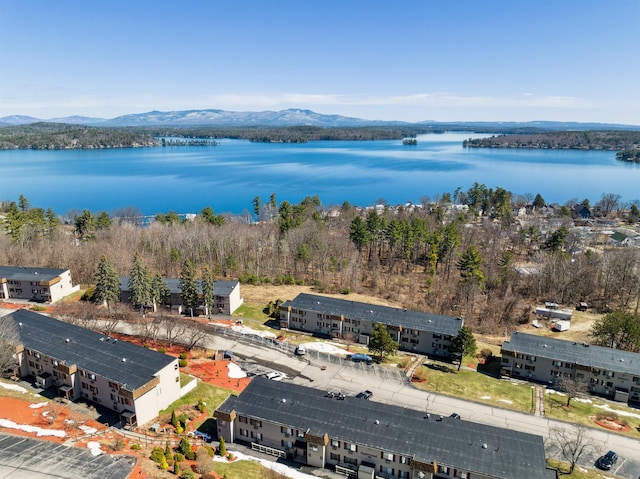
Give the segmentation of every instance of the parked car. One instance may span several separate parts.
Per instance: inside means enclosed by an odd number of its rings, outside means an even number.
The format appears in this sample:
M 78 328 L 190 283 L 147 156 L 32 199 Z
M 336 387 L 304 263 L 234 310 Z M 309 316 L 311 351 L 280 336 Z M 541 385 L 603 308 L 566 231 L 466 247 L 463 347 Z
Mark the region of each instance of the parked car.
M 598 458 L 596 462 L 596 466 L 600 469 L 605 470 L 610 470 L 617 461 L 619 456 L 613 451 L 608 451 L 606 454 Z
M 453 413 L 448 417 L 455 419 L 461 419 L 461 416 L 457 413 L 453 412 L 455 413 Z
M 369 400 L 373 395 L 373 394 L 370 390 L 366 390 L 359 393 L 355 396 L 356 398 L 361 399 Z
M 211 437 L 209 434 L 201 432 L 202 431 L 194 430 L 196 431 L 191 431 L 187 432 L 187 436 L 189 437 L 198 438 L 203 440 L 206 442 L 211 442 Z
M 355 362 L 364 362 L 367 364 L 371 364 L 373 360 L 372 360 L 371 356 L 370 356 L 366 354 L 355 354 L 351 355 L 351 360 Z
M 302 345 L 298 345 L 295 350 L 295 355 L 297 355 L 301 356 L 306 354 L 306 348 Z

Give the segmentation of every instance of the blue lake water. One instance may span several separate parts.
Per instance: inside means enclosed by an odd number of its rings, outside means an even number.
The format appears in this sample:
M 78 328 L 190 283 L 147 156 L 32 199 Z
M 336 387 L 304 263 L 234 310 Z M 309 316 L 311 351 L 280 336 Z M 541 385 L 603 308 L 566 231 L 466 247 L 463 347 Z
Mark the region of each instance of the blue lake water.
M 35 207 L 52 208 L 60 215 L 74 209 L 112 212 L 118 208 L 135 207 L 147 215 L 172 210 L 182 213 L 199 212 L 204 206 L 211 206 L 216 213 L 252 211 L 252 199 L 259 195 L 265 203 L 274 192 L 279 203 L 285 200 L 295 204 L 306 196 L 318 195 L 325 206 L 342 204 L 345 200 L 354 205 L 368 206 L 382 198 L 392 205 L 411 201 L 418 204 L 423 196 L 433 197 L 460 187 L 466 191 L 475 181 L 492 188 L 502 187 L 516 194 L 540 193 L 547 202 L 564 203 L 571 199 L 598 201 L 604 192 L 619 194 L 623 201 L 640 200 L 640 164 L 621 163 L 615 159 L 615 152 L 554 150 L 464 149 L 461 142 L 466 138 L 483 136 L 464 133 L 420 135 L 418 146 L 403 146 L 401 141 L 329 141 L 300 144 L 275 144 L 253 143 L 242 140 L 221 140 L 219 146 L 165 147 L 130 149 L 47 151 L 24 150 L 0 151 L 0 200 L 16 200 L 23 193 Z

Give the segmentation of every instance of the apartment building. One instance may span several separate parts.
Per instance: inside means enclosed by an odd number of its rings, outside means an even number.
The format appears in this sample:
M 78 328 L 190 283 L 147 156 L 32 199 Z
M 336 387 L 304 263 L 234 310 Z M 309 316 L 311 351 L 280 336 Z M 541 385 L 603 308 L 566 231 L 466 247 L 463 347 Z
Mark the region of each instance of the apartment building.
M 54 388 L 59 396 L 72 400 L 83 398 L 117 412 L 124 424 L 144 424 L 155 418 L 159 412 L 179 398 L 181 393 L 178 360 L 170 356 L 98 333 L 40 314 L 25 310 L 19 310 L 0 319 L 0 321 L 13 321 L 18 331 L 20 341 L 16 351 L 18 367 L 17 374 L 21 377 L 33 376 L 42 389 Z
M 351 397 L 339 399 L 312 388 L 255 377 L 239 396 L 230 396 L 216 411 L 218 434 L 227 441 L 241 443 L 261 452 L 291 459 L 310 466 L 329 469 L 349 477 L 361 479 L 421 478 L 508 479 L 557 479 L 556 470 L 546 469 L 543 438 L 539 436 L 470 422 L 453 418 L 430 415 L 423 412 Z
M 640 401 L 640 354 L 577 342 L 562 340 L 523 333 L 513 332 L 509 340 L 502 343 L 501 375 L 505 376 L 545 383 L 551 385 L 558 385 L 562 379 L 574 379 L 587 383 L 589 392 L 623 402 Z
M 215 280 L 214 285 L 214 300 L 211 314 L 216 314 L 231 315 L 243 302 L 240 291 L 240 283 L 237 281 Z M 182 300 L 179 286 L 180 280 L 176 278 L 165 278 L 163 279 L 169 290 L 170 294 L 164 305 L 178 310 L 178 312 L 182 312 Z M 120 277 L 120 302 L 130 302 L 131 294 L 129 286 L 129 277 Z M 202 295 L 202 281 L 198 281 L 199 294 Z M 200 306 L 203 314 L 208 314 L 204 306 Z
M 362 344 L 367 344 L 376 323 L 383 324 L 402 350 L 433 356 L 450 357 L 451 339 L 456 336 L 463 325 L 462 318 L 435 314 L 377 305 L 304 293 L 301 293 L 292 300 L 284 302 L 280 307 L 280 327 L 299 330 L 333 338 L 349 339 Z
M 62 269 L 10 266 L 0 266 L 0 300 L 7 299 L 22 299 L 34 301 L 53 303 L 78 290 L 80 285 L 73 286 L 70 271 Z

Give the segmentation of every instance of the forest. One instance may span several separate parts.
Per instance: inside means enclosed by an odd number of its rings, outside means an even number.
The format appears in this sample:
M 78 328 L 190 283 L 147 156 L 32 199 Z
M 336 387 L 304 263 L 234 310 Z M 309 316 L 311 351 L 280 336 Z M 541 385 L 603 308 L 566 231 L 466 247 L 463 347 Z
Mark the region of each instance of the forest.
M 554 132 L 542 132 L 531 134 L 514 134 L 493 136 L 489 138 L 473 139 L 465 140 L 462 146 L 472 148 L 515 148 L 560 149 L 611 150 L 634 149 L 640 148 L 640 132 L 636 131 L 556 131 Z
M 0 264 L 69 268 L 75 281 L 87 286 L 93 284 L 98 262 L 103 255 L 120 275 L 128 275 L 137 254 L 152 275 L 178 278 L 187 259 L 193 266 L 199 279 L 208 270 L 217 279 L 238 279 L 245 284 L 301 284 L 313 286 L 318 292 L 348 294 L 355 292 L 379 297 L 404 308 L 462 316 L 475 333 L 504 334 L 530 320 L 535 306 L 546 300 L 572 306 L 584 300 L 598 311 L 618 309 L 637 311 L 640 303 L 640 248 L 614 247 L 606 238 L 585 239 L 580 228 L 573 228 L 570 203 L 557 211 L 552 221 L 540 213 L 545 207 L 544 198 L 513 198 L 510 192 L 477 184 L 467 191 L 456 191 L 451 199 L 466 208 L 455 208 L 443 201 L 426 202 L 424 208 L 392 208 L 364 210 L 345 203 L 338 211 L 327 212 L 317 196 L 305 198 L 300 204 L 278 203 L 274 194 L 265 203 L 257 196 L 253 203 L 254 223 L 227 220 L 207 207 L 193 219 L 183 219 L 174 214 L 159 215 L 158 220 L 147 225 L 139 224 L 134 209 L 121 215 L 84 211 L 67 224 L 60 224 L 57 215 L 49 209 L 32 207 L 26 197 L 0 204 L 5 234 L 0 235 Z M 638 205 L 620 205 L 615 194 L 603 195 L 601 210 L 610 217 L 626 215 L 629 221 L 638 223 Z M 528 221 L 516 221 L 512 211 L 519 201 L 529 205 Z

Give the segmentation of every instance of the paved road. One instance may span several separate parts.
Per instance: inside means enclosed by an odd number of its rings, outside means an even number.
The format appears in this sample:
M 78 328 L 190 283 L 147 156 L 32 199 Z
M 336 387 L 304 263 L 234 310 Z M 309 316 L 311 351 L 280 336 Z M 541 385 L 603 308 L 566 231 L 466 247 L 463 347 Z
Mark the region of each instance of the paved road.
M 567 423 L 559 421 L 423 391 L 416 389 L 406 380 L 399 380 L 400 375 L 382 375 L 362 371 L 368 367 L 362 364 L 343 363 L 337 364 L 311 360 L 307 357 L 300 358 L 276 349 L 231 337 L 215 335 L 211 337 L 204 346 L 211 349 L 230 350 L 242 360 L 251 361 L 263 366 L 286 373 L 290 382 L 327 391 L 341 391 L 346 394 L 354 395 L 366 388 L 374 393 L 373 400 L 409 408 L 428 411 L 433 414 L 448 415 L 455 411 L 464 419 L 492 426 L 517 430 L 540 435 L 547 439 L 552 429 L 570 427 Z M 633 479 L 640 477 L 640 441 L 628 437 L 591 428 L 589 432 L 596 446 L 578 462 L 585 467 L 593 467 L 597 457 L 609 450 L 615 450 L 621 457 L 613 472 L 622 477 Z M 548 453 L 553 456 L 558 452 L 550 447 Z

